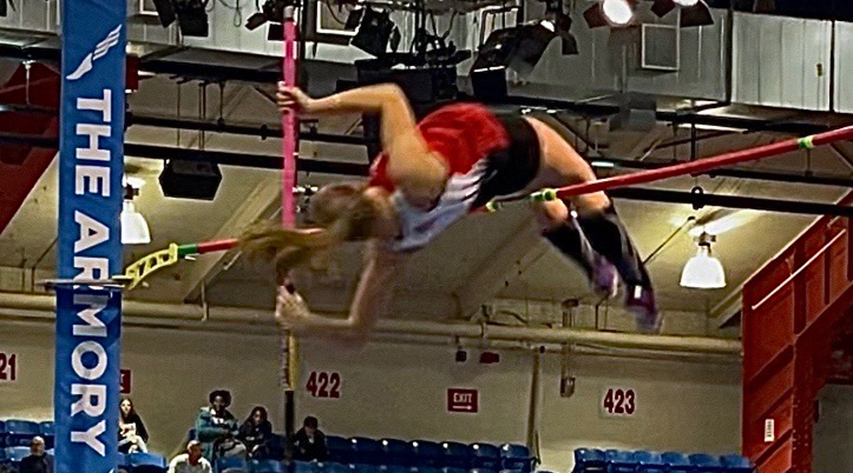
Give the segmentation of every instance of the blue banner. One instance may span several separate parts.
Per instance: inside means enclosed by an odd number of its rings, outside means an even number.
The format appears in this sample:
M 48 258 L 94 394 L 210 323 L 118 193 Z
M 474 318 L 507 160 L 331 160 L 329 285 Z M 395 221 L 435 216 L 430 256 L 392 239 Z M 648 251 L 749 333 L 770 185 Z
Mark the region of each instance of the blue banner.
M 123 197 L 122 187 L 125 98 L 125 56 L 127 3 L 123 0 L 62 0 L 62 92 L 61 109 L 58 274 L 61 279 L 104 280 L 122 272 L 120 216 Z M 117 440 L 118 434 L 120 359 L 120 292 L 81 286 L 59 288 L 57 295 L 56 368 L 55 379 L 56 473 L 109 473 L 118 466 Z

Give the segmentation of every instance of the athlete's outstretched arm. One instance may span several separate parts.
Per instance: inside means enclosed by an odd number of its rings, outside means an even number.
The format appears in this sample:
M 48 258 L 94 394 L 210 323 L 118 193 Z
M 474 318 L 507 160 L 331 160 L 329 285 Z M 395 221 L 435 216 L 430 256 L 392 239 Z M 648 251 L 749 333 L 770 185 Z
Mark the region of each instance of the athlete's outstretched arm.
M 312 99 L 301 90 L 280 85 L 277 96 L 280 109 L 294 109 L 300 112 L 312 114 L 361 113 L 379 114 L 381 124 L 381 140 L 383 149 L 389 156 L 388 174 L 391 179 L 410 196 L 416 200 L 424 198 L 431 202 L 441 192 L 448 172 L 441 158 L 436 159 L 417 128 L 414 114 L 408 101 L 401 89 L 393 84 L 382 84 L 353 89 L 319 99 Z
M 394 285 L 398 270 L 402 265 L 405 256 L 382 248 L 379 242 L 371 242 L 368 249 L 365 264 L 348 317 L 344 319 L 328 317 L 312 314 L 300 296 L 284 287 L 280 288 L 277 304 L 276 315 L 280 322 L 287 327 L 297 331 L 322 332 L 329 334 L 354 335 L 361 339 L 370 330 L 388 307 L 393 294 Z

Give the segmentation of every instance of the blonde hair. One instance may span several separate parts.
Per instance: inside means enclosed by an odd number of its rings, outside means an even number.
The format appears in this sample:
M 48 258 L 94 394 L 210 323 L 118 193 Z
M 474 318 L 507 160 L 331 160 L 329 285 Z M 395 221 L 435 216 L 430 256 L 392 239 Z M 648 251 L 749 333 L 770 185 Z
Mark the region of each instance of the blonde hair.
M 309 220 L 320 227 L 314 231 L 288 229 L 282 228 L 280 224 L 262 224 L 249 229 L 240 239 L 240 245 L 248 256 L 274 261 L 279 275 L 286 274 L 290 269 L 308 264 L 312 269 L 321 270 L 327 268 L 332 249 L 346 241 L 366 240 L 371 237 L 376 212 L 369 199 L 364 196 L 365 185 L 354 183 L 342 183 L 326 186 L 311 198 L 309 209 Z

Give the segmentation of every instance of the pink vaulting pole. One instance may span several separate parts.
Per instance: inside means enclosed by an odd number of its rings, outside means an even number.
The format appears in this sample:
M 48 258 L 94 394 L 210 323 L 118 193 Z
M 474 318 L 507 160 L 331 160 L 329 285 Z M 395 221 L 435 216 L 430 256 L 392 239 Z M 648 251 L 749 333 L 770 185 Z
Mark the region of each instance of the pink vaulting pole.
M 800 149 L 811 149 L 818 146 L 838 141 L 853 139 L 853 126 L 798 139 L 787 140 L 755 148 L 728 153 L 691 162 L 657 169 L 597 180 L 593 182 L 574 185 L 562 188 L 556 190 L 556 195 L 561 198 L 597 192 L 619 187 L 625 187 L 633 185 L 647 183 L 678 176 L 701 173 L 716 169 L 775 156 Z
M 290 110 L 283 113 L 283 149 L 282 198 L 282 220 L 285 227 L 293 227 L 295 223 L 295 202 L 293 190 L 296 184 L 296 155 L 298 151 L 297 132 L 298 120 L 296 112 Z M 297 86 L 297 32 L 295 18 L 295 8 L 291 6 L 285 8 L 283 28 L 284 34 L 283 79 L 286 86 L 293 87 Z

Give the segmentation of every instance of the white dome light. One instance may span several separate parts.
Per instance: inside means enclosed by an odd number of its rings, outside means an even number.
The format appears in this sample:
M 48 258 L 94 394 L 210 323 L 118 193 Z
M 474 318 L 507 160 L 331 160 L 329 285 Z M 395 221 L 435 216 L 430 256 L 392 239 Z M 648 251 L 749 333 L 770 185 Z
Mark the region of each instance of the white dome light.
M 151 240 L 150 230 L 148 224 L 143 215 L 136 211 L 134 204 L 126 199 L 123 205 L 123 209 L 120 216 L 121 226 L 121 243 L 130 245 L 139 244 L 149 244 Z
M 681 278 L 680 285 L 687 288 L 700 289 L 718 289 L 726 286 L 725 272 L 721 263 L 718 259 L 712 256 L 710 250 L 710 244 L 704 242 L 699 245 L 698 253 L 688 261 L 683 270 Z

